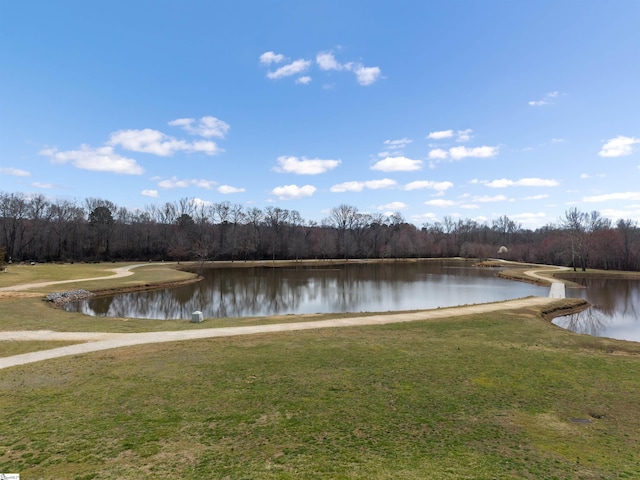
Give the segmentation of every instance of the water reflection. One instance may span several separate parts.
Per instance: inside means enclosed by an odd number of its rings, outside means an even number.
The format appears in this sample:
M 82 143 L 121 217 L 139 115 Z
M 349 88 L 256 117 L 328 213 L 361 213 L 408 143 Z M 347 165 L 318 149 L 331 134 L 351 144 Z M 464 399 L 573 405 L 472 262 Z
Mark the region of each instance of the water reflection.
M 67 309 L 91 315 L 157 319 L 190 319 L 193 311 L 200 310 L 207 317 L 236 317 L 293 314 L 425 309 L 504 300 L 532 295 L 547 296 L 548 288 L 505 280 L 495 276 L 495 270 L 475 268 L 466 263 L 442 261 L 432 262 L 388 264 L 361 264 L 344 266 L 337 268 L 271 268 L 213 269 L 206 271 L 204 280 L 198 283 L 170 289 L 139 292 L 86 300 L 66 305 Z
M 552 323 L 572 331 L 597 336 L 636 341 L 640 341 L 640 281 L 615 279 L 590 278 L 586 279 L 570 279 L 583 285 L 587 288 L 567 290 L 567 295 L 588 300 L 593 306 L 579 313 L 563 317 L 556 318 Z

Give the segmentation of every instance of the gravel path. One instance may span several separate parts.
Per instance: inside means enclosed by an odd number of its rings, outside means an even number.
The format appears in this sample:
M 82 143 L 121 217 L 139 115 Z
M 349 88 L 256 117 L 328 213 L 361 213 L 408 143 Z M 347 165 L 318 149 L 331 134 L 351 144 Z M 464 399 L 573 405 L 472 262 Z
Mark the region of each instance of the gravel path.
M 557 281 L 552 278 L 545 276 L 539 275 L 539 273 L 564 271 L 570 269 L 569 267 L 559 266 L 550 266 L 552 267 L 538 268 L 534 269 L 525 271 L 524 274 L 533 278 L 544 280 L 544 281 L 562 283 Z

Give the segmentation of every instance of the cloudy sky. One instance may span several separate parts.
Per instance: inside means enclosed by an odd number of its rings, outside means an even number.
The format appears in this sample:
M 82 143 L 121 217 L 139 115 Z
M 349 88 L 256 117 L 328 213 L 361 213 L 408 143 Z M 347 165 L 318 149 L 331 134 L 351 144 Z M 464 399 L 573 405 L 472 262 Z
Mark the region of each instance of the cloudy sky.
M 199 202 L 228 202 L 259 208 L 274 206 L 299 211 L 305 220 L 322 220 L 330 209 L 346 202 L 367 213 L 399 213 L 418 226 L 448 217 L 490 222 L 503 214 L 531 229 L 556 221 L 568 209 L 597 210 L 609 218 L 640 218 L 640 0 L 507 1 L 503 0 L 395 1 L 366 0 L 280 1 L 113 0 L 100 2 L 57 0 L 0 1 L 0 191 L 43 194 L 52 199 L 104 198 L 131 209 L 190 197 Z

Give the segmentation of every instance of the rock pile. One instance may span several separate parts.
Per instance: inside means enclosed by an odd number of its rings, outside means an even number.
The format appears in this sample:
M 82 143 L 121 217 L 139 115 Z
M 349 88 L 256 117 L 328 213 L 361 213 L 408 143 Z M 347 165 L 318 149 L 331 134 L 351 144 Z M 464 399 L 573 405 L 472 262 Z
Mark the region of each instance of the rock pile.
M 96 295 L 86 290 L 79 289 L 71 291 L 63 292 L 59 292 L 48 294 L 46 297 L 47 300 L 56 304 L 60 304 L 79 300 L 91 297 Z

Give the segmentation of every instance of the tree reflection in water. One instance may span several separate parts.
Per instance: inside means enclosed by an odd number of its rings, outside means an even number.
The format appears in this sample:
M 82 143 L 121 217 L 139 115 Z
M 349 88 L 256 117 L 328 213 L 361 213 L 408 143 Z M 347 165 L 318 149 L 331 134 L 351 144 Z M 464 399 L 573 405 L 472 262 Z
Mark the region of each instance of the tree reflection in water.
M 561 327 L 577 333 L 582 333 L 594 336 L 601 336 L 611 322 L 611 317 L 608 317 L 596 307 L 591 307 L 583 311 L 570 315 L 561 317 L 554 319 L 553 323 Z
M 568 296 L 586 298 L 593 306 L 581 312 L 571 315 L 554 319 L 554 324 L 575 332 L 598 336 L 629 340 L 640 341 L 640 281 L 630 280 L 599 278 L 576 278 L 571 280 L 583 285 L 587 289 L 567 290 Z

